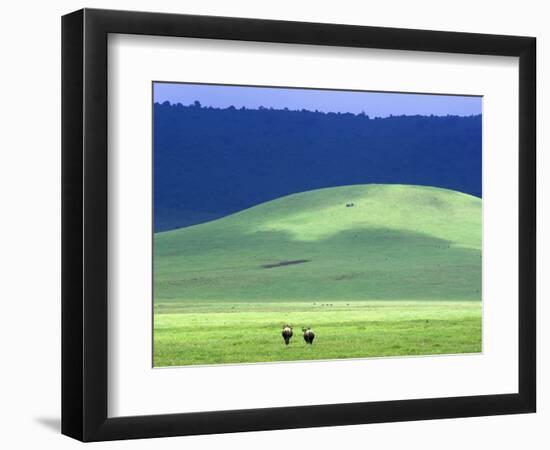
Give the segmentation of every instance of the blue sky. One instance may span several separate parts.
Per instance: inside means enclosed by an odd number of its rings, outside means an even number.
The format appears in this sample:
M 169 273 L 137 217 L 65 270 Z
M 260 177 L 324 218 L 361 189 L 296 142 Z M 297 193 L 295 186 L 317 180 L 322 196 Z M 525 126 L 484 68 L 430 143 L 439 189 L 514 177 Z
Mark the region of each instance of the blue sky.
M 391 115 L 455 115 L 464 116 L 482 114 L 482 97 L 447 95 L 413 94 L 378 92 L 368 92 L 255 87 L 244 86 L 206 85 L 193 84 L 154 82 L 154 101 L 161 103 L 166 101 L 188 105 L 197 100 L 204 106 L 225 108 L 232 105 L 238 108 L 243 107 L 255 109 L 261 106 L 268 108 L 282 109 L 286 107 L 292 110 L 306 109 L 327 112 L 350 112 L 356 114 L 363 112 L 372 117 L 385 117 Z

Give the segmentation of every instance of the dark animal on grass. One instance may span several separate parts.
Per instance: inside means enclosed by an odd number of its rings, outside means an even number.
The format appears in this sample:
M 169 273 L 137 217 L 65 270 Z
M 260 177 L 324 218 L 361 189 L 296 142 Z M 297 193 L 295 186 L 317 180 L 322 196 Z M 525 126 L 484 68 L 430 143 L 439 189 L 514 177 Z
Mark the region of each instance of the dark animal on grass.
M 282 334 L 283 340 L 284 338 L 285 345 L 289 345 L 290 341 L 290 340 L 293 335 L 292 327 L 288 324 L 283 327 Z
M 315 337 L 315 335 L 313 331 L 309 328 L 302 328 L 304 340 L 306 343 L 307 344 L 312 344 Z
M 353 207 L 354 205 L 354 203 L 346 203 L 346 207 Z

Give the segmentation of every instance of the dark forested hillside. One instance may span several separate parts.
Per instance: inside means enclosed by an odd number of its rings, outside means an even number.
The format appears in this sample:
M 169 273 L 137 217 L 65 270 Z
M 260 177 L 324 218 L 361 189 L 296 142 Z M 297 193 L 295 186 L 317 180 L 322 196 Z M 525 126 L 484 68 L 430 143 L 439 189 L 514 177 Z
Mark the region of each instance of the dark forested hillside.
M 385 118 L 370 118 L 365 115 L 264 109 L 254 110 L 229 108 L 223 109 L 201 107 L 198 102 L 193 106 L 172 105 L 167 102 L 154 105 L 154 185 L 155 231 L 162 231 L 208 221 L 284 195 L 324 187 L 372 183 L 392 183 L 436 186 L 460 191 L 481 197 L 481 116 L 462 117 L 454 116 L 396 116 Z

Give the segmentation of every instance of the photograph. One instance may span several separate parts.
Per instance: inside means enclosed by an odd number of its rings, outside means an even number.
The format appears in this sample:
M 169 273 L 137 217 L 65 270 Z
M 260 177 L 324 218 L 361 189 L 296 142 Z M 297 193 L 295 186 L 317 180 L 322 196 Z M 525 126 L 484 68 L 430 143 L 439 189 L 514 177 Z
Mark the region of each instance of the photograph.
M 173 80 L 152 82 L 153 178 L 153 345 L 152 366 L 162 367 L 467 354 L 482 353 L 482 159 L 483 97 L 456 93 L 390 92 L 302 87 L 207 84 Z
M 550 309 L 540 307 L 550 292 L 550 228 L 550 185 L 544 178 L 550 167 L 550 151 L 542 151 L 542 141 L 550 145 L 550 126 L 536 125 L 541 111 L 550 109 L 550 60 L 550 28 L 544 2 L 463 2 L 448 6 L 434 0 L 379 2 L 252 2 L 248 0 L 187 2 L 130 0 L 44 1 L 5 2 L 1 30 L 3 68 L 2 191 L 3 333 L 0 449 L 77 450 L 140 450 L 338 450 L 343 444 L 385 450 L 544 450 L 549 448 L 550 389 L 540 389 L 550 372 Z

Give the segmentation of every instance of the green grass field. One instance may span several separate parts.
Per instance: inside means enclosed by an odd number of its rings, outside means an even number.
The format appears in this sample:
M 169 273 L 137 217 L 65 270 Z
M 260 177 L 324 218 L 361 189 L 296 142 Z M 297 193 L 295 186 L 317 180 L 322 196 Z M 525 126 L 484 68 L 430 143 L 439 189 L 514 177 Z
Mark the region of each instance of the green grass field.
M 407 355 L 481 352 L 481 199 L 461 193 L 437 188 L 399 185 L 357 185 L 316 190 L 280 198 L 211 222 L 154 235 L 154 366 L 162 366 Z M 300 331 L 303 326 L 310 326 L 317 333 L 314 345 L 305 347 Z M 280 332 L 285 323 L 293 324 L 295 333 L 290 346 L 285 347 Z

